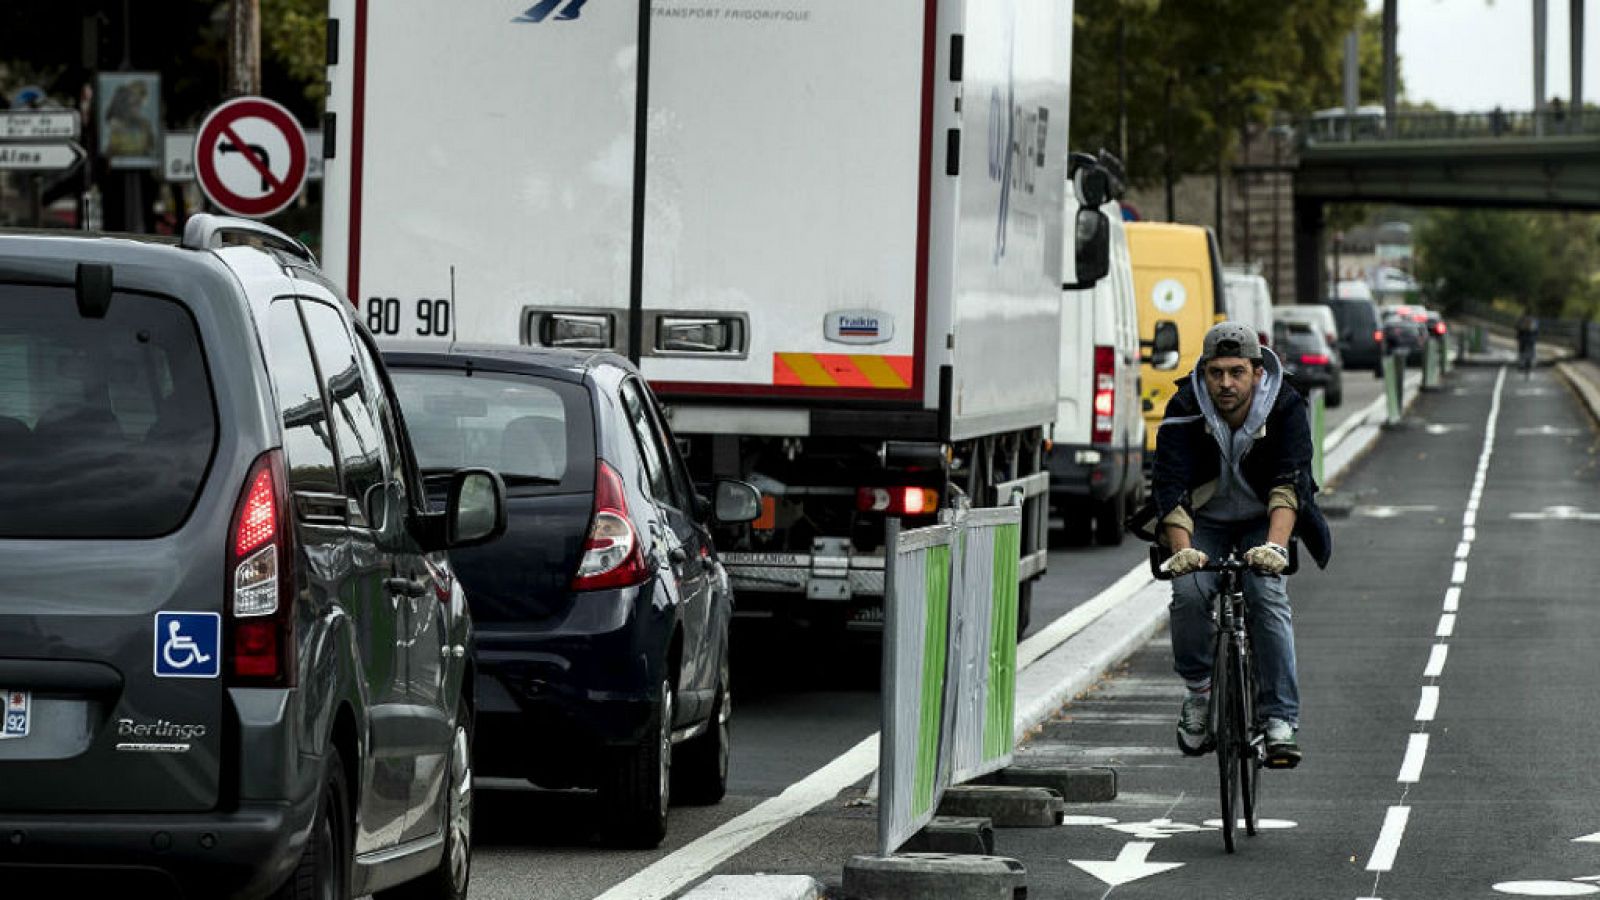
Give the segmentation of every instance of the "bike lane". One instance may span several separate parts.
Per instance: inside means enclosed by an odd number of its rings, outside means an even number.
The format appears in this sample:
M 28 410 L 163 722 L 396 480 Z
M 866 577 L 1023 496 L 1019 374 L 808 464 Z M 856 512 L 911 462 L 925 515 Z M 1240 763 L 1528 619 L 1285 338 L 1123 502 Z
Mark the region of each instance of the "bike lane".
M 1301 739 L 1307 761 L 1295 772 L 1262 772 L 1259 808 L 1264 827 L 1259 838 L 1240 837 L 1238 854 L 1227 855 L 1215 826 L 1219 806 L 1215 756 L 1185 760 L 1175 748 L 1174 726 L 1182 688 L 1171 673 L 1167 636 L 1152 641 L 1093 693 L 1066 708 L 1024 748 L 1022 763 L 1115 766 L 1120 794 L 1115 802 L 1069 808 L 1068 825 L 1044 831 L 1004 830 L 997 834 L 997 852 L 1023 860 L 1029 870 L 1030 896 L 1147 898 L 1460 897 L 1461 879 L 1437 866 L 1436 850 L 1498 815 L 1472 809 L 1473 821 L 1440 822 L 1430 784 L 1458 726 L 1445 716 L 1471 698 L 1449 681 L 1464 652 L 1435 651 L 1458 626 L 1442 611 L 1458 573 L 1465 515 L 1480 463 L 1498 377 L 1497 369 L 1462 369 L 1443 391 L 1420 397 L 1407 424 L 1389 432 L 1338 488 L 1356 504 L 1349 517 L 1332 522 L 1337 550 L 1330 569 L 1319 572 L 1309 560 L 1291 582 L 1303 708 Z M 1448 889 L 1431 881 L 1436 871 L 1450 875 Z M 1417 879 L 1390 893 L 1402 877 Z M 1504 396 L 1499 419 L 1514 398 Z

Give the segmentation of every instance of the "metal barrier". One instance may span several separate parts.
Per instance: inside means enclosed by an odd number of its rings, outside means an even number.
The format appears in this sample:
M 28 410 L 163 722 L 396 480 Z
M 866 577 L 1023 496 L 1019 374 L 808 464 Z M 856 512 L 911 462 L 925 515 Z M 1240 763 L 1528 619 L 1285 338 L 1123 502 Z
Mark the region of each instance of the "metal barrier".
M 1438 339 L 1430 338 L 1424 341 L 1422 381 L 1421 386 L 1423 390 L 1436 390 L 1442 387 L 1442 372 L 1443 364 L 1441 358 L 1443 348 L 1442 341 Z
M 1317 484 L 1322 484 L 1324 479 L 1324 469 L 1326 426 L 1326 405 L 1325 390 L 1321 388 L 1313 388 L 1309 394 L 1308 412 L 1313 450 L 1313 458 L 1312 463 L 1313 477 Z
M 956 515 L 953 522 L 903 532 L 891 519 L 886 560 L 882 735 L 880 742 L 878 834 L 880 855 L 889 856 L 931 819 L 944 788 L 1001 768 L 1012 761 L 1016 673 L 1016 637 L 1022 508 L 1014 506 L 971 510 Z
M 1401 420 L 1402 412 L 1403 385 L 1405 364 L 1404 357 L 1398 354 L 1388 353 L 1382 357 L 1382 368 L 1386 401 L 1386 423 L 1390 425 L 1398 424 Z

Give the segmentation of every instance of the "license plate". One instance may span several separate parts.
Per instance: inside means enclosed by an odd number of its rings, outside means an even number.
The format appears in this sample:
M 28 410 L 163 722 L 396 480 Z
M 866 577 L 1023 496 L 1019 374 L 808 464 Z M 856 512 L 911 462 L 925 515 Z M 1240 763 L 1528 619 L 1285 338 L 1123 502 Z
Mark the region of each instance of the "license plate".
M 3 719 L 0 723 L 0 740 L 26 738 L 30 729 L 31 696 L 29 692 L 0 689 L 0 698 L 4 698 Z

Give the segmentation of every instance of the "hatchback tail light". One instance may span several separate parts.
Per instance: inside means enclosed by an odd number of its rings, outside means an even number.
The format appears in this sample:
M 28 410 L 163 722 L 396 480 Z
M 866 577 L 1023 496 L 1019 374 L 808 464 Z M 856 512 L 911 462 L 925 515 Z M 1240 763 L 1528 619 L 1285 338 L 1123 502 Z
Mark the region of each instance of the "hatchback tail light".
M 1303 365 L 1324 366 L 1329 364 L 1329 356 L 1326 354 L 1302 354 L 1299 361 Z
M 1447 333 L 1447 326 L 1443 321 L 1433 323 L 1433 331 L 1435 335 L 1442 336 Z
M 229 534 L 225 620 L 228 626 L 228 675 L 231 683 L 256 686 L 286 686 L 293 683 L 292 637 L 294 588 L 293 565 L 294 551 L 282 450 L 271 450 L 261 455 L 251 467 L 235 509 Z
M 930 488 L 911 486 L 896 487 L 864 487 L 857 490 L 857 509 L 862 512 L 870 512 L 899 517 L 930 516 L 937 512 L 939 504 L 939 491 Z
M 602 459 L 596 466 L 595 506 L 581 562 L 571 584 L 573 591 L 587 591 L 628 587 L 644 582 L 651 574 L 629 514 L 623 482 L 615 470 Z
M 1093 376 L 1094 382 L 1092 440 L 1093 444 L 1107 444 L 1111 442 L 1114 423 L 1115 398 L 1115 349 L 1109 346 L 1095 346 L 1094 351 L 1094 365 Z

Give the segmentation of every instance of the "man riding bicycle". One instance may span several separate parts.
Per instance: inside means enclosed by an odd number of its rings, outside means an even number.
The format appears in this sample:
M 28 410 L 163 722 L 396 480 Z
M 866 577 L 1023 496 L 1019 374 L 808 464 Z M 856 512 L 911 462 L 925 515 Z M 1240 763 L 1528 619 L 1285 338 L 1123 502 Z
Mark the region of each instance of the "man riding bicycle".
M 1209 603 L 1217 575 L 1197 572 L 1209 560 L 1237 550 L 1254 570 L 1243 579 L 1260 693 L 1257 701 L 1269 766 L 1287 768 L 1297 765 L 1303 755 L 1297 743 L 1299 703 L 1291 613 L 1284 580 L 1276 576 L 1288 566 L 1290 538 L 1299 537 L 1320 567 L 1325 567 L 1331 554 L 1331 535 L 1314 498 L 1318 488 L 1311 474 L 1312 450 L 1306 403 L 1295 390 L 1285 388 L 1281 363 L 1271 351 L 1260 346 L 1254 329 L 1226 321 L 1207 331 L 1198 366 L 1170 400 L 1159 430 L 1153 469 L 1153 499 L 1135 520 L 1155 525 L 1142 533 L 1166 544 L 1172 554 L 1165 567 L 1177 577 L 1173 582 L 1170 629 L 1176 671 L 1188 687 L 1178 720 L 1178 743 L 1185 755 L 1198 756 L 1208 752 L 1207 730 L 1214 645 Z

